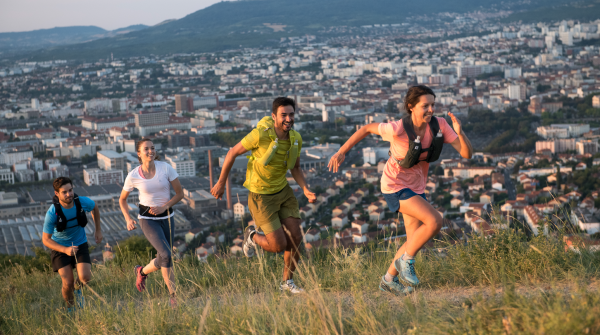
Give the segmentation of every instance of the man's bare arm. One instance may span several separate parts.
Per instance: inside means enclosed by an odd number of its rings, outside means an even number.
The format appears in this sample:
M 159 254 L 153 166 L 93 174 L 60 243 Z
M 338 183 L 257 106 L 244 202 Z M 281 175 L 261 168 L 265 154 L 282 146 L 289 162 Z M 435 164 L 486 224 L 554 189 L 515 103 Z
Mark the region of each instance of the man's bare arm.
M 217 199 L 221 199 L 225 188 L 226 182 L 232 167 L 237 157 L 247 152 L 248 151 L 240 142 L 233 147 L 228 152 L 224 161 L 219 180 L 217 182 L 211 190 L 211 194 Z

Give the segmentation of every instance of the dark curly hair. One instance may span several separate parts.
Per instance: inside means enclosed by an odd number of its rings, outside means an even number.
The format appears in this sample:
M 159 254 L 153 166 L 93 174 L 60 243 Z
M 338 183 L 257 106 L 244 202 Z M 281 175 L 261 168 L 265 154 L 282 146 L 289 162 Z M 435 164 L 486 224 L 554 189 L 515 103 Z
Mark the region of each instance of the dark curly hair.
M 409 88 L 404 100 L 404 108 L 408 114 L 412 114 L 411 108 L 417 105 L 420 99 L 420 96 L 427 95 L 433 95 L 435 99 L 436 96 L 432 89 L 426 86 L 422 85 L 417 85 Z

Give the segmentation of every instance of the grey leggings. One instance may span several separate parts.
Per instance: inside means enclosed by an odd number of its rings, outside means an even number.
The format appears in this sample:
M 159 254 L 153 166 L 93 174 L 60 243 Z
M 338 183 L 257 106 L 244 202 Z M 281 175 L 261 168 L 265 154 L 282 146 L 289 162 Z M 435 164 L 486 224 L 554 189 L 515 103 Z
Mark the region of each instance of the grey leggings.
M 171 233 L 174 233 L 174 217 L 170 218 L 171 226 L 169 229 L 169 219 L 159 219 L 155 220 L 145 219 L 139 219 L 140 226 L 145 236 L 151 244 L 157 251 L 157 255 L 154 264 L 159 269 L 163 267 L 168 268 L 172 266 L 171 237 Z

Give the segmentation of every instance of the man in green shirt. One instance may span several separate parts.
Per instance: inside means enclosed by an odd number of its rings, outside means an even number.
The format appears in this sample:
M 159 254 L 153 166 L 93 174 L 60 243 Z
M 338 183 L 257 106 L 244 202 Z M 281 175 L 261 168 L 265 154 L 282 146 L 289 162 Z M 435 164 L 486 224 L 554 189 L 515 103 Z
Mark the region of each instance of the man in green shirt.
M 289 98 L 279 97 L 273 101 L 272 116 L 263 118 L 253 130 L 228 152 L 224 162 L 219 180 L 211 190 L 211 194 L 218 199 L 222 197 L 228 176 L 236 157 L 250 151 L 246 177 L 244 185 L 249 191 L 248 206 L 257 227 L 261 229 L 264 235 L 258 234 L 253 226 L 248 226 L 244 233 L 243 251 L 247 257 L 254 257 L 256 244 L 267 251 L 276 253 L 284 251 L 284 263 L 283 282 L 279 289 L 296 294 L 304 291 L 293 283 L 293 273 L 299 259 L 299 248 L 302 238 L 298 203 L 285 177 L 288 169 L 311 203 L 316 202 L 316 196 L 309 189 L 300 166 L 300 152 L 302 145 L 302 139 L 299 133 L 292 129 L 295 115 L 295 101 Z

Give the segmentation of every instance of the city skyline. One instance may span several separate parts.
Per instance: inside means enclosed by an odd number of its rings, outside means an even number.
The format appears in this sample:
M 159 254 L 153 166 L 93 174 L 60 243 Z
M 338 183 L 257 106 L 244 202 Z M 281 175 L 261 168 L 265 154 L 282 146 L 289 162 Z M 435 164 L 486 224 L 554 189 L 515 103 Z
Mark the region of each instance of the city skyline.
M 65 0 L 50 2 L 35 0 L 26 0 L 17 2 L 3 2 L 0 14 L 0 33 L 13 32 L 22 32 L 43 29 L 51 29 L 57 27 L 80 26 L 97 26 L 109 31 L 137 24 L 155 25 L 169 19 L 178 19 L 216 3 L 216 0 L 202 0 L 198 1 L 184 0 L 177 0 L 166 6 L 161 6 L 162 2 L 131 0 L 119 1 L 111 0 L 100 2 Z M 82 14 L 87 12 L 94 13 L 94 18 Z M 116 12 L 114 8 L 120 8 Z

